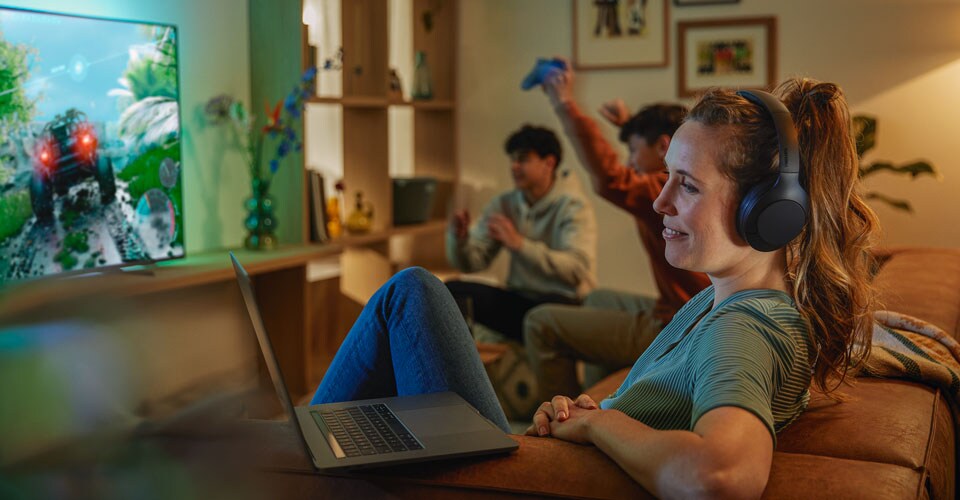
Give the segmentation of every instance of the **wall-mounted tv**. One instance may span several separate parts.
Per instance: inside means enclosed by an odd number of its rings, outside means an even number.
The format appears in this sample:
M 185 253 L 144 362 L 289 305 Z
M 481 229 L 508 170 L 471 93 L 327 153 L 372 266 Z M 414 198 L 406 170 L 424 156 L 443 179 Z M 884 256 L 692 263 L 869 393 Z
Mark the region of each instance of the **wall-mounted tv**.
M 0 284 L 64 272 L 180 258 L 184 256 L 177 28 L 171 25 L 112 20 L 0 7 Z

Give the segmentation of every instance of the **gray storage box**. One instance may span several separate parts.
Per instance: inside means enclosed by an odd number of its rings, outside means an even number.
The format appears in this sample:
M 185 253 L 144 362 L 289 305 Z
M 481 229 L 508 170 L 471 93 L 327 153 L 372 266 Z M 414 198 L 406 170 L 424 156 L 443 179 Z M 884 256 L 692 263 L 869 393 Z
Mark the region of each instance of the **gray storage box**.
M 393 225 L 397 226 L 402 225 L 423 223 L 428 220 L 432 211 L 435 198 L 437 180 L 432 177 L 414 177 L 410 178 L 393 178 Z

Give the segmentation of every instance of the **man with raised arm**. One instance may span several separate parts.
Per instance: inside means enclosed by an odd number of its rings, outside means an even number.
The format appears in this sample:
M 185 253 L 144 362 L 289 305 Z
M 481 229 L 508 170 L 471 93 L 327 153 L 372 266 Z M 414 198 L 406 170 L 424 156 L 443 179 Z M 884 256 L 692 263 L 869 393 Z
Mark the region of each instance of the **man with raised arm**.
M 641 242 L 646 250 L 659 294 L 657 298 L 604 289 L 595 290 L 584 299 L 584 307 L 545 305 L 531 310 L 525 319 L 524 334 L 528 355 L 537 380 L 540 400 L 548 400 L 559 393 L 573 397 L 581 392 L 575 368 L 578 359 L 588 363 L 585 385 L 589 386 L 605 373 L 632 365 L 683 304 L 710 283 L 705 274 L 674 268 L 665 260 L 662 217 L 652 207 L 667 179 L 664 158 L 673 134 L 685 118 L 686 108 L 673 104 L 656 104 L 645 107 L 631 117 L 622 101 L 616 100 L 604 105 L 600 113 L 620 129 L 619 139 L 628 145 L 630 154 L 627 166 L 621 163 L 615 150 L 603 137 L 596 122 L 584 114 L 573 97 L 573 71 L 565 60 L 562 69 L 552 70 L 544 80 L 543 87 L 580 159 L 590 175 L 595 193 L 634 216 Z

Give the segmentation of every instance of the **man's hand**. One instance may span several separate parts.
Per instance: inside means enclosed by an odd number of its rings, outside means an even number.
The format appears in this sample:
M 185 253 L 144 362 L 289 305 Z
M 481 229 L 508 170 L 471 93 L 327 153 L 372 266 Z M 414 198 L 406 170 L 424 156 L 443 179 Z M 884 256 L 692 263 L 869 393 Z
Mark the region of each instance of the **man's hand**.
M 525 431 L 526 435 L 545 437 L 550 435 L 568 441 L 584 444 L 589 443 L 588 428 L 590 418 L 594 416 L 591 411 L 599 409 L 597 403 L 588 395 L 582 394 L 575 401 L 565 396 L 556 396 L 549 402 L 544 402 L 538 409 L 533 418 L 533 424 Z
M 560 60 L 565 64 L 565 70 L 553 69 L 546 76 L 542 85 L 544 92 L 548 95 L 553 106 L 556 107 L 567 102 L 573 101 L 573 81 L 574 77 L 571 64 L 567 59 L 560 57 L 554 58 Z
M 523 243 L 524 238 L 517 231 L 511 220 L 502 214 L 492 214 L 488 221 L 488 231 L 491 237 L 513 251 L 519 250 Z
M 623 126 L 630 118 L 630 112 L 622 99 L 617 98 L 603 104 L 598 112 L 612 124 L 619 128 Z
M 450 223 L 451 228 L 457 240 L 461 241 L 467 238 L 470 224 L 470 216 L 468 210 L 457 210 L 451 218 Z

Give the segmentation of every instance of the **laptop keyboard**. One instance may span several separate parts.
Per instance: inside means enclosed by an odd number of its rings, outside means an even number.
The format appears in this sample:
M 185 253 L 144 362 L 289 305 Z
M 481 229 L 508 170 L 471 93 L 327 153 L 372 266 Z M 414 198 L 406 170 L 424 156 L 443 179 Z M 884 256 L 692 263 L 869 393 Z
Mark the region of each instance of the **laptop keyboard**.
M 390 409 L 384 404 L 373 405 L 363 405 L 345 409 L 313 411 L 314 417 L 319 416 L 330 431 L 347 457 L 353 457 L 416 450 L 424 448 L 404 426 Z

